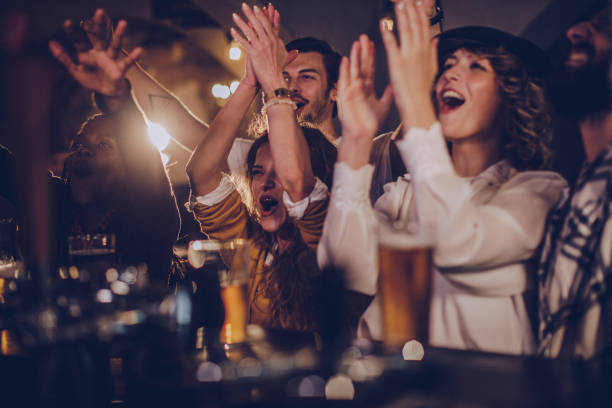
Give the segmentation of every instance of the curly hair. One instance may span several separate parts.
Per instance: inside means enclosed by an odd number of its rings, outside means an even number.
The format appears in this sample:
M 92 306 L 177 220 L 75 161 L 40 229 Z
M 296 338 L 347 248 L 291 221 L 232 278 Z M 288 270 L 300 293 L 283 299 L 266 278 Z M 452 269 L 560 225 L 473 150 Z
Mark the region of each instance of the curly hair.
M 477 55 L 488 59 L 499 81 L 499 92 L 502 101 L 499 108 L 498 119 L 503 131 L 502 141 L 503 155 L 517 170 L 529 170 L 546 169 L 550 167 L 552 159 L 552 152 L 550 146 L 552 139 L 552 128 L 549 108 L 545 95 L 544 84 L 528 72 L 523 62 L 515 55 L 506 51 L 503 47 L 495 48 L 471 45 L 465 45 L 460 47 Z

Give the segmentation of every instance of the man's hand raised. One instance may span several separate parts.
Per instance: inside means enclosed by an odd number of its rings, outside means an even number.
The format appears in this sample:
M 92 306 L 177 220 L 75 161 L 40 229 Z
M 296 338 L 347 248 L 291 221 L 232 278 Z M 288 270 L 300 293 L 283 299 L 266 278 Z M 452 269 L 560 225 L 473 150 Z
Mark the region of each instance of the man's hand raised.
M 108 44 L 95 32 L 87 33 L 92 47 L 87 49 L 80 44 L 76 44 L 77 54 L 77 64 L 72 60 L 64 48 L 58 42 L 52 41 L 48 45 L 52 53 L 67 69 L 72 76 L 84 87 L 108 96 L 120 96 L 127 90 L 127 85 L 123 79 L 129 68 L 135 63 L 142 53 L 142 49 L 138 47 L 124 57 L 120 51 L 120 45 L 127 28 L 127 21 L 121 20 L 117 25 L 114 35 Z M 64 24 L 65 30 L 69 33 L 74 30 L 71 21 L 67 20 Z M 103 13 L 98 10 L 94 16 L 94 22 L 97 17 L 101 18 Z

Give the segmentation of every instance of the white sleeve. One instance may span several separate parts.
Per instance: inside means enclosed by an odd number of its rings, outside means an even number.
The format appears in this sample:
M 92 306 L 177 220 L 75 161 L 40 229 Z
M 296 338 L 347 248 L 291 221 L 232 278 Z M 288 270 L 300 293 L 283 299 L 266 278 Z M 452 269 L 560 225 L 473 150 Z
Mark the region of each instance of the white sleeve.
M 245 175 L 247 167 L 247 156 L 251 146 L 253 142 L 253 140 L 241 138 L 236 138 L 233 143 L 230 151 L 228 155 L 227 162 L 229 169 L 232 174 Z
M 419 221 L 434 226 L 437 235 L 434 260 L 441 272 L 453 272 L 485 270 L 526 260 L 532 257 L 542 238 L 548 211 L 558 200 L 566 184 L 564 179 L 556 173 L 541 171 L 519 173 L 503 184 L 491 199 L 485 204 L 480 205 L 470 202 L 473 194 L 470 183 L 458 176 L 455 172 L 439 125 L 437 121 L 429 130 L 411 128 L 397 144 L 405 164 L 412 178 L 412 185 L 417 214 Z M 445 275 L 452 280 L 452 274 Z
M 357 170 L 353 170 L 346 163 L 340 162 L 335 164 L 333 186 L 329 206 L 317 252 L 318 263 L 321 268 L 331 265 L 342 267 L 346 271 L 347 288 L 370 295 L 375 295 L 377 286 L 377 242 L 375 231 L 377 220 L 372 208 L 369 197 L 369 193 L 374 166 L 368 164 Z
M 290 217 L 298 220 L 302 218 L 310 203 L 317 201 L 324 200 L 327 196 L 328 188 L 322 181 L 316 178 L 315 186 L 308 196 L 296 202 L 293 202 L 286 191 L 283 191 L 283 201 L 288 213 Z
M 231 179 L 227 174 L 223 173 L 221 180 L 218 186 L 212 191 L 204 195 L 200 196 L 196 196 L 190 195 L 190 199 L 186 206 L 188 211 L 191 212 L 196 203 L 202 204 L 207 206 L 211 206 L 216 204 L 222 201 L 232 193 L 236 189 L 235 185 Z

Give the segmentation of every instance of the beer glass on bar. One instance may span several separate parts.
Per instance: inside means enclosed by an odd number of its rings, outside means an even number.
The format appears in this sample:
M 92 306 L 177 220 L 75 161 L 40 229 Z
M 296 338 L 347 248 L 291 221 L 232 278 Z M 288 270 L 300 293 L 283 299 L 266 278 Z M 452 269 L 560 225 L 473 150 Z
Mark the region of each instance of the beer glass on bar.
M 413 224 L 407 225 L 399 225 L 380 224 L 378 233 L 379 247 L 378 253 L 379 259 L 379 289 L 381 297 L 381 308 L 383 328 L 383 342 L 386 350 L 392 352 L 401 351 L 406 343 L 415 340 L 425 347 L 429 340 L 429 316 L 432 280 L 432 228 Z
M 227 345 L 243 343 L 247 340 L 248 306 L 249 258 L 249 242 L 244 239 L 236 239 L 226 241 L 208 240 L 191 241 L 188 250 L 188 259 L 193 268 L 202 268 L 205 264 L 214 265 L 217 270 L 221 292 L 221 298 L 224 306 L 225 318 L 219 340 Z

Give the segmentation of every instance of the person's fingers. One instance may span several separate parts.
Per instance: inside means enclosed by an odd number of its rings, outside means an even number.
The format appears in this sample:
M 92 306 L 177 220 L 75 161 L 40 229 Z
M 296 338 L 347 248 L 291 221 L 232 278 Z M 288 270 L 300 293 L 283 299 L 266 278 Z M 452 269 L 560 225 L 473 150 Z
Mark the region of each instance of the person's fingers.
M 252 27 L 243 20 L 237 13 L 233 13 L 232 16 L 234 23 L 239 27 L 247 41 L 248 42 L 257 39 L 257 34 L 253 31 Z
M 85 51 L 91 48 L 91 44 L 88 40 L 86 36 L 84 31 L 79 27 L 75 27 L 71 20 L 65 20 L 63 26 L 65 32 L 70 40 L 74 44 L 75 50 L 79 53 Z
M 135 63 L 139 59 L 142 54 L 143 49 L 141 47 L 137 47 L 128 54 L 128 55 L 117 63 L 117 67 L 122 74 L 125 74 Z
M 58 42 L 54 41 L 50 41 L 48 45 L 51 52 L 54 57 L 63 64 L 66 68 L 71 74 L 79 69 L 77 67 L 74 63 L 65 50 Z
M 432 59 L 431 60 L 432 67 L 433 67 L 435 72 L 439 71 L 438 70 L 438 47 L 439 39 L 440 38 L 436 37 L 432 39 L 431 40 L 430 44 L 431 48 L 431 55 Z
M 359 63 L 359 55 L 361 51 L 361 47 L 359 41 L 354 41 L 351 48 L 350 55 L 350 81 L 358 80 L 361 75 Z
M 254 5 L 253 10 L 255 17 L 260 24 L 264 31 L 266 35 L 275 35 L 273 26 L 265 14 L 259 7 L 255 6 Z
M 349 69 L 350 71 L 349 64 L 349 60 L 346 56 L 342 57 L 339 69 L 338 88 L 338 92 L 341 97 L 343 97 L 349 82 L 349 74 L 350 76 Z
M 120 52 L 120 48 L 122 39 L 126 31 L 127 27 L 127 23 L 125 20 L 121 20 L 117 25 L 113 38 L 107 50 L 107 54 L 111 59 L 116 59 Z
M 402 38 L 402 49 L 409 45 L 411 48 L 419 44 L 420 44 L 420 27 L 418 14 L 420 11 L 416 4 L 416 0 L 404 0 L 404 12 L 406 16 L 407 26 L 406 35 L 407 33 L 407 40 L 405 44 Z
M 247 51 L 247 54 L 252 53 L 252 47 L 248 40 L 243 37 L 239 34 L 237 30 L 232 27 L 230 29 L 230 33 L 233 39 L 237 41 L 242 47 L 243 49 Z
M 395 5 L 395 12 L 396 18 L 397 28 L 399 39 L 399 47 L 403 48 L 410 40 L 410 34 L 409 29 L 410 23 L 407 16 L 406 11 L 406 3 L 414 0 L 398 0 Z
M 275 26 L 279 32 L 280 28 L 280 14 L 277 9 L 275 12 L 274 18 L 274 22 Z
M 415 4 L 415 8 L 414 10 L 416 14 L 418 30 L 418 40 L 420 44 L 429 45 L 431 37 L 430 31 L 431 31 L 429 24 L 429 19 L 427 16 L 427 11 L 425 8 L 425 2 L 422 0 L 417 0 Z
M 393 67 L 397 58 L 398 47 L 397 42 L 395 36 L 391 30 L 385 19 L 381 19 L 379 23 L 381 35 L 385 49 L 387 57 L 388 66 L 390 72 Z
M 374 47 L 374 43 L 370 41 L 367 35 L 360 36 L 361 48 L 361 57 L 360 61 L 361 69 L 363 77 L 369 81 L 373 81 L 375 73 L 375 60 L 374 55 L 375 51 Z
M 253 10 L 244 2 L 242 5 L 242 11 L 252 28 L 252 30 L 256 36 L 254 37 L 250 37 L 249 40 L 252 41 L 256 40 L 260 37 L 265 36 L 266 32 L 259 19 L 255 14 L 254 9 L 261 11 L 255 5 Z M 260 17 L 262 15 L 259 13 Z

